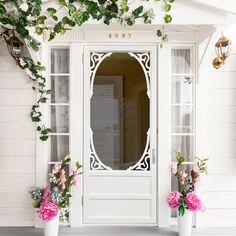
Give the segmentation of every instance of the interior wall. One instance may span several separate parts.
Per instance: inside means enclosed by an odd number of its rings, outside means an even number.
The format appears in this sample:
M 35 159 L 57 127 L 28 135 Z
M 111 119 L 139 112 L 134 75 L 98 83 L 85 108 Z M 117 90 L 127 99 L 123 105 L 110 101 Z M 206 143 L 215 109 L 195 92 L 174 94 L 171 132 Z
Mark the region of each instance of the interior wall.
M 144 149 L 144 140 L 146 141 L 147 135 L 146 137 L 147 128 L 149 127 L 144 127 L 140 124 L 149 123 L 149 116 L 144 116 L 145 110 L 143 95 L 142 95 L 144 87 L 146 92 L 146 82 L 143 70 L 141 66 L 136 59 L 127 54 L 115 54 L 115 53 L 104 60 L 99 67 L 97 71 L 96 75 L 123 75 L 123 95 L 124 99 L 123 104 L 124 136 L 124 152 L 125 162 L 136 162 L 137 158 L 139 159 Z M 138 124 L 146 130 L 146 132 L 138 128 Z M 138 103 L 137 98 L 142 100 L 143 102 Z M 138 114 L 144 114 L 142 115 L 136 115 Z M 137 139 L 132 137 L 138 137 Z
M 29 113 L 32 105 L 35 101 L 35 94 L 31 88 L 32 84 L 26 76 L 24 72 L 16 66 L 14 61 L 8 54 L 5 44 L 1 41 L 0 46 L 0 213 L 0 226 L 34 226 L 34 210 L 31 205 L 31 201 L 28 192 L 31 186 L 35 185 L 35 126 L 31 121 Z
M 200 193 L 202 197 L 206 208 L 204 212 L 198 214 L 197 219 L 197 226 L 236 226 L 236 136 L 236 39 L 236 24 L 229 29 L 225 31 L 225 36 L 229 38 L 233 41 L 233 49 L 231 54 L 224 65 L 218 70 L 214 69 L 212 65 L 212 60 L 216 57 L 214 49 L 214 45 L 222 33 L 220 32 L 215 33 L 211 39 L 207 39 L 199 45 L 199 59 L 200 65 L 198 86 L 199 90 L 198 99 L 200 101 L 199 106 L 200 113 L 198 119 L 201 124 L 197 130 L 199 135 L 198 144 L 202 151 L 198 155 L 203 155 L 209 157 L 209 174 L 203 179 L 203 187 Z

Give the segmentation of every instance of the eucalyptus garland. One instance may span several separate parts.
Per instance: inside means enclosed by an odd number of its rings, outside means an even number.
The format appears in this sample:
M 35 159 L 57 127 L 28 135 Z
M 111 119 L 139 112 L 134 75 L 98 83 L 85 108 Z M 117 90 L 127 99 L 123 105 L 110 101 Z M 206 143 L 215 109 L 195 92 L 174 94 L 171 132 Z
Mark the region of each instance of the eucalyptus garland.
M 7 41 L 11 36 L 16 34 L 18 36 L 31 48 L 35 51 L 39 51 L 40 43 L 34 39 L 29 30 L 33 30 L 36 34 L 41 35 L 46 31 L 49 31 L 49 41 L 53 40 L 57 34 L 62 34 L 76 26 L 81 26 L 89 20 L 94 19 L 92 20 L 103 21 L 107 26 L 113 22 L 118 22 L 123 26 L 131 26 L 135 24 L 137 20 L 141 20 L 146 24 L 151 24 L 155 16 L 153 9 L 146 9 L 141 5 L 132 10 L 130 6 L 129 0 L 55 0 L 57 7 L 49 7 L 45 13 L 42 12 L 42 0 L 0 0 L 0 37 L 3 37 Z M 30 113 L 32 121 L 37 123 L 37 130 L 40 134 L 40 139 L 44 141 L 48 139 L 51 129 L 46 127 L 42 121 L 42 113 L 40 110 L 40 105 L 47 102 L 47 95 L 50 94 L 50 90 L 46 88 L 46 79 L 43 77 L 42 72 L 45 68 L 40 62 L 36 62 L 31 59 L 32 58 L 20 56 L 21 57 L 14 57 L 17 63 L 27 74 L 34 84 L 32 87 L 33 90 L 37 90 L 39 94 L 39 98 L 35 105 L 33 105 Z M 161 3 L 164 14 L 163 19 L 164 23 L 169 23 L 172 21 L 172 17 L 169 13 L 172 7 L 173 0 L 152 0 Z M 165 33 L 163 28 L 157 30 L 157 35 L 161 40 L 161 46 L 168 41 L 168 35 Z

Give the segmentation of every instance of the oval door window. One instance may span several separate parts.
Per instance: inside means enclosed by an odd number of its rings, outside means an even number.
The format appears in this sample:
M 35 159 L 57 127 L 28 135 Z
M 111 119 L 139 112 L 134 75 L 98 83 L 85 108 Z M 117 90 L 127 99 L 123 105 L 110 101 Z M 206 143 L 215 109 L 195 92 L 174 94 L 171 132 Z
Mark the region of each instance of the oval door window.
M 91 98 L 91 127 L 92 131 L 91 146 L 91 169 L 97 169 L 96 161 L 100 162 L 101 169 L 125 170 L 131 168 L 145 156 L 145 150 L 149 153 L 149 124 L 150 116 L 149 111 L 150 103 L 148 95 L 149 83 L 149 79 L 144 71 L 145 67 L 135 58 L 135 54 L 127 53 L 112 53 L 102 61 L 94 72 L 95 74 L 91 80 L 92 97 Z M 149 159 L 143 165 L 149 171 Z M 149 60 L 145 65 L 149 68 Z

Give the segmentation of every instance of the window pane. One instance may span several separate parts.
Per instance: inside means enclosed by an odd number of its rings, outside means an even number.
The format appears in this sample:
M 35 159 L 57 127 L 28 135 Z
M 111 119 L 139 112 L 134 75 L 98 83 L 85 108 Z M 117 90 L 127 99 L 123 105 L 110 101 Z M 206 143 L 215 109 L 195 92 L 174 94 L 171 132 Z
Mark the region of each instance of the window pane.
M 193 120 L 192 113 L 192 106 L 172 106 L 172 132 L 175 133 L 189 133 L 193 132 L 193 123 L 192 118 Z
M 53 133 L 68 133 L 69 131 L 69 106 L 51 106 L 51 128 Z
M 193 97 L 192 88 L 192 77 L 184 76 L 186 77 L 180 76 L 175 76 L 173 77 L 172 78 L 172 103 L 182 104 L 191 103 L 193 102 L 192 97 Z
M 69 49 L 63 49 L 57 48 L 59 49 L 52 49 L 51 52 L 51 73 L 69 73 Z
M 139 161 L 148 145 L 147 132 L 149 128 L 149 99 L 147 95 L 147 87 L 145 75 L 143 69 L 137 60 L 126 53 L 113 53 L 110 57 L 106 58 L 100 65 L 97 71 L 93 87 L 93 95 L 91 101 L 91 127 L 93 131 L 93 137 L 92 142 L 97 155 L 101 162 L 115 170 L 125 170 L 134 165 Z M 146 163 L 148 171 L 150 167 L 148 158 Z M 93 157 L 90 162 L 94 163 L 95 158 Z
M 193 136 L 172 136 L 172 161 L 176 161 L 175 152 L 176 151 L 180 151 L 185 157 L 186 155 L 187 161 L 192 161 L 193 151 Z
M 69 136 L 51 136 L 51 161 L 58 161 L 62 160 L 65 156 L 69 154 Z
M 192 69 L 190 68 L 192 67 L 190 58 L 190 49 L 172 49 L 172 73 L 181 73 L 179 74 L 187 73 L 191 73 Z
M 69 77 L 67 76 L 52 76 L 51 79 L 51 103 L 69 103 Z

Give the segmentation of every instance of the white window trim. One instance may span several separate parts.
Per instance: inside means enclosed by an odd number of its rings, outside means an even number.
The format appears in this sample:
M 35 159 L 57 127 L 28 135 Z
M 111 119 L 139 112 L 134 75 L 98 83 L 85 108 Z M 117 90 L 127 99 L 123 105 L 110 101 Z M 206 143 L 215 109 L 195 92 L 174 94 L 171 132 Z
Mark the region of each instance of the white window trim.
M 193 138 L 193 157 L 195 157 L 197 152 L 197 142 L 196 144 L 197 136 L 197 115 L 197 108 L 199 105 L 197 102 L 197 81 L 198 83 L 197 70 L 198 66 L 197 61 L 197 45 L 198 44 L 194 43 L 173 44 L 175 43 L 171 44 L 171 49 L 188 49 L 192 50 L 190 55 L 192 59 L 191 61 L 193 68 L 190 74 L 182 74 L 185 76 L 190 76 L 193 78 L 194 84 L 193 82 L 192 95 L 192 99 L 193 99 L 191 104 L 177 104 L 180 105 L 188 105 L 192 107 L 193 115 L 193 121 L 192 119 L 193 125 L 193 131 L 190 133 L 172 133 L 172 130 L 171 133 L 171 139 L 172 141 L 172 136 L 184 135 L 185 136 L 192 136 Z M 171 217 L 171 225 L 177 225 L 177 218 L 175 217 Z M 172 83 L 171 78 L 176 75 L 181 77 L 181 74 L 175 74 L 171 73 L 170 76 L 170 84 Z M 188 165 L 192 165 L 196 162 L 192 161 L 188 161 L 190 162 L 185 162 L 184 164 Z M 196 215 L 195 213 L 193 220 L 193 224 L 195 227 L 196 223 Z M 171 103 L 171 107 L 173 105 L 172 101 Z M 169 95 L 172 96 L 172 94 Z M 172 160 L 171 163 L 173 163 Z M 172 93 L 172 88 L 171 91 Z

